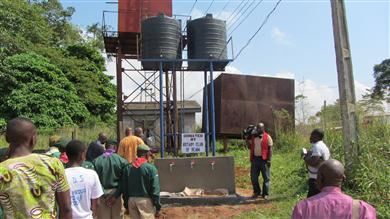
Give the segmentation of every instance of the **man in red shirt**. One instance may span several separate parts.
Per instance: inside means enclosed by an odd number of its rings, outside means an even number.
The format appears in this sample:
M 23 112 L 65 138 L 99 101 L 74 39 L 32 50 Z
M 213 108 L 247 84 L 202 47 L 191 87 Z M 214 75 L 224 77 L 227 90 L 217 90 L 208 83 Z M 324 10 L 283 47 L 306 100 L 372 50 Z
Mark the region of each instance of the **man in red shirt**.
M 251 180 L 253 188 L 253 193 L 252 198 L 257 198 L 261 194 L 262 197 L 267 200 L 269 193 L 270 169 L 271 164 L 272 150 L 273 141 L 270 135 L 265 131 L 265 127 L 263 123 L 259 123 L 256 128 L 257 133 L 249 139 L 250 151 L 251 170 L 250 172 L 251 176 Z M 263 187 L 261 191 L 258 179 L 260 174 L 260 171 L 263 178 Z

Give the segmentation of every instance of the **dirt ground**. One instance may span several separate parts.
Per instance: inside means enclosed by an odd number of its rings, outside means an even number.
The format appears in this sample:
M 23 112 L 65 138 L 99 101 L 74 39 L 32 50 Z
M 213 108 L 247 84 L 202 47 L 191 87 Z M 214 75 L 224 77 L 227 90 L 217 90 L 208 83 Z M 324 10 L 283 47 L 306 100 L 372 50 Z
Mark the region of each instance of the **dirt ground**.
M 273 207 L 272 203 L 267 202 L 260 198 L 259 199 L 251 200 L 246 201 L 246 203 L 235 205 L 225 205 L 203 206 L 182 206 L 166 207 L 162 208 L 160 218 L 165 219 L 178 218 L 182 219 L 186 218 L 190 219 L 199 218 L 206 219 L 227 218 L 238 215 L 243 212 L 249 211 L 260 207 L 263 208 L 271 208 Z M 249 198 L 252 194 L 251 190 L 237 188 L 236 190 L 237 194 Z
M 258 199 L 248 200 L 244 203 L 235 205 L 225 205 L 203 206 L 174 206 L 166 207 L 162 208 L 161 213 L 161 219 L 186 219 L 184 218 L 192 219 L 199 218 L 206 219 L 227 218 L 235 216 L 247 211 L 253 210 L 260 207 L 263 208 L 271 208 L 273 207 L 272 203 L 266 201 L 260 198 Z M 244 168 L 240 167 L 235 167 L 235 175 L 236 179 L 245 177 L 249 177 L 249 169 Z M 252 190 L 248 189 L 236 188 L 236 193 L 241 196 L 248 198 L 252 195 Z M 242 187 L 242 182 L 236 182 L 237 187 Z

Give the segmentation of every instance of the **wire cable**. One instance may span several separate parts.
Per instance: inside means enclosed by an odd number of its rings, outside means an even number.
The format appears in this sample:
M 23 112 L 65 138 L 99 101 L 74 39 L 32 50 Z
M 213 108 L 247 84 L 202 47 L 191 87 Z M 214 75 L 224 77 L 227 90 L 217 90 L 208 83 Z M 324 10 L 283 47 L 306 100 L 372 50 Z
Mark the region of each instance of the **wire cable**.
M 192 6 L 190 12 L 189 11 L 188 15 L 191 16 L 192 12 L 193 11 L 198 0 L 195 0 L 195 1 Z
M 249 8 L 256 0 L 252 0 L 252 2 L 248 0 L 247 0 L 245 4 L 243 6 L 231 20 L 229 24 L 228 25 L 228 29 L 232 28 L 230 27 L 232 26 L 242 17 Z M 248 4 L 248 8 L 247 6 Z M 245 11 L 244 9 L 245 7 Z
M 244 4 L 244 0 L 242 0 L 240 3 L 235 9 L 232 13 L 232 15 L 231 13 L 227 19 L 226 18 L 226 23 L 228 23 L 232 16 L 234 16 L 236 11 L 239 9 L 242 4 L 243 2 Z
M 226 2 L 222 9 L 218 14 L 216 17 L 216 18 L 219 17 L 220 17 L 220 16 L 229 4 L 232 0 L 230 0 L 226 1 Z
M 212 0 L 209 6 L 205 12 L 205 16 L 209 10 L 212 6 L 215 0 Z
M 236 56 L 235 59 L 236 59 L 240 56 L 244 49 L 248 47 L 251 42 L 254 38 L 260 31 L 263 27 L 268 21 L 270 17 L 275 11 L 282 0 L 278 0 L 278 1 L 275 5 L 274 7 L 268 14 L 264 20 L 261 25 L 252 36 L 247 42 L 240 50 Z
M 230 30 L 229 38 L 235 30 L 244 22 L 245 22 L 245 21 L 254 11 L 263 1 L 264 0 L 260 0 L 250 12 L 245 16 L 235 28 L 231 31 Z

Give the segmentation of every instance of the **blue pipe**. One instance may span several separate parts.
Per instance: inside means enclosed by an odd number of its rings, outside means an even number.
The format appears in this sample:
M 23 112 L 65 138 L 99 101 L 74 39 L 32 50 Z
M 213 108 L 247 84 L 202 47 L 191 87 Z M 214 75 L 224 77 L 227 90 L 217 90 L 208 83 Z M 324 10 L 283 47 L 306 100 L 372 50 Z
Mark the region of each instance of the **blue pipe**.
M 164 62 L 160 61 L 159 72 L 159 79 L 160 97 L 160 148 L 161 158 L 164 158 L 164 145 L 165 141 L 164 130 L 164 115 L 163 106 L 164 108 L 163 101 L 163 63 Z
M 214 88 L 213 71 L 213 62 L 210 62 L 210 85 L 211 107 L 211 122 L 212 128 L 211 132 L 212 136 L 212 155 L 215 156 L 216 148 L 216 138 L 215 121 L 215 115 L 214 92 Z
M 206 156 L 208 156 L 209 152 L 209 125 L 208 108 L 208 96 L 207 79 L 207 71 L 205 71 L 204 74 L 204 82 L 205 86 L 204 95 L 204 104 L 203 108 L 204 112 L 204 116 L 205 138 L 205 146 Z

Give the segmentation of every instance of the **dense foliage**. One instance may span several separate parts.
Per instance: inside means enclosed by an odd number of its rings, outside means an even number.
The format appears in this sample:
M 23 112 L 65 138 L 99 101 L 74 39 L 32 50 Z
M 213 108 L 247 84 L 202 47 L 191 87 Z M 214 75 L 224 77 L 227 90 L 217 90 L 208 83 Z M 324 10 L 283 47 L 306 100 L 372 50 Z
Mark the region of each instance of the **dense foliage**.
M 390 101 L 390 59 L 385 59 L 387 60 L 382 61 L 382 63 L 374 66 L 374 71 L 375 85 L 373 89 L 373 94 L 382 98 L 387 98 L 387 101 Z
M 88 27 L 89 33 L 83 34 L 81 30 L 69 21 L 74 12 L 74 8 L 68 8 L 64 9 L 58 0 L 34 0 L 30 1 L 18 0 L 1 0 L 0 6 L 0 88 L 3 95 L 0 96 L 0 128 L 9 119 L 16 116 L 25 116 L 30 118 L 41 127 L 55 127 L 70 124 L 79 124 L 89 121 L 95 121 L 112 122 L 115 103 L 115 86 L 111 83 L 112 77 L 105 75 L 105 60 L 100 51 L 102 44 L 98 23 Z

